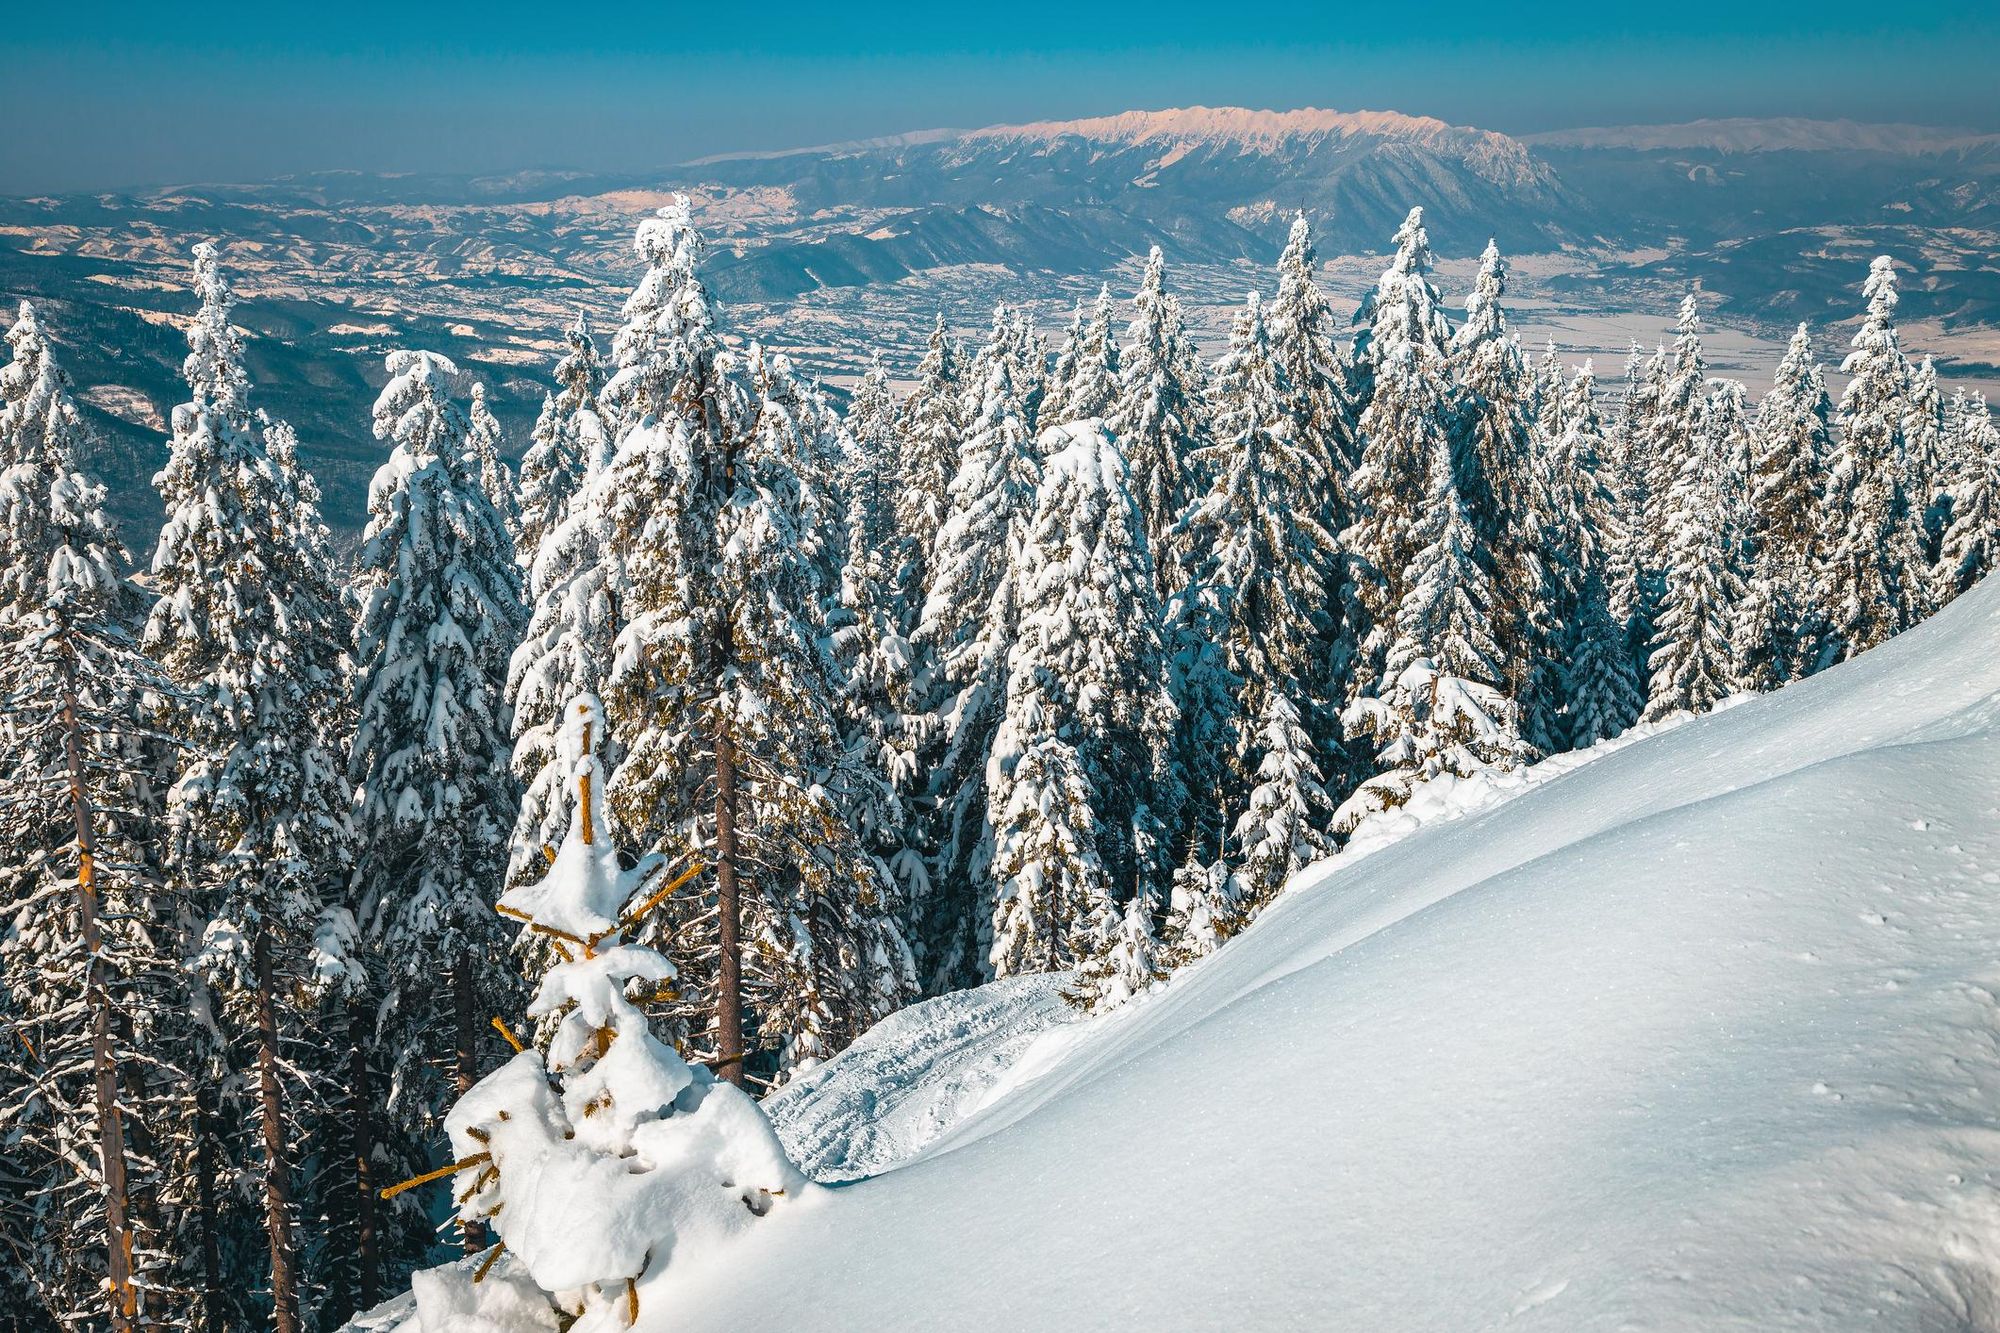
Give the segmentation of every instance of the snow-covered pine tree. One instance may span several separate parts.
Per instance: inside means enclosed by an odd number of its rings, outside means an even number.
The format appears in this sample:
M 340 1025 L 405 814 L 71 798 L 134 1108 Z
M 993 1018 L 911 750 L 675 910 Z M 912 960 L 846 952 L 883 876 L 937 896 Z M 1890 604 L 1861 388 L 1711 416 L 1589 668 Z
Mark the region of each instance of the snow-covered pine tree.
M 1030 523 L 1009 570 L 1020 627 L 1006 660 L 1006 707 L 987 760 L 994 823 L 992 970 L 997 977 L 1066 967 L 1116 948 L 1115 906 L 1149 893 L 1172 869 L 1165 836 L 1181 799 L 1168 761 L 1175 716 L 1144 527 L 1118 446 L 1095 422 L 1052 427 L 1039 442 L 1046 462 Z
M 1646 370 L 1647 380 L 1643 397 L 1647 415 L 1641 427 L 1641 461 L 1647 470 L 1644 553 L 1649 606 L 1656 614 L 1665 590 L 1665 572 L 1672 559 L 1674 495 L 1692 451 L 1707 404 L 1708 372 L 1700 335 L 1700 307 L 1695 291 L 1687 292 L 1678 307 L 1673 344 L 1657 349 Z
M 271 1322 L 278 1333 L 295 1333 L 300 1318 L 290 1151 L 293 1134 L 280 1073 L 284 1042 L 302 1031 L 316 990 L 347 975 L 356 964 L 339 953 L 337 889 L 352 837 L 336 728 L 345 716 L 340 644 L 331 636 L 309 630 L 342 621 L 316 514 L 290 455 L 289 438 L 249 405 L 240 334 L 229 324 L 233 300 L 210 244 L 195 249 L 195 282 L 203 304 L 188 332 L 188 402 L 174 408 L 169 459 L 154 481 L 168 511 L 151 567 L 157 602 L 146 625 L 144 647 L 161 662 L 178 693 L 170 722 L 183 764 L 169 795 L 164 868 L 202 923 L 193 968 L 221 1042 L 201 1055 L 197 1076 L 206 1087 L 232 1088 L 225 1077 L 247 1051 L 255 1066 L 255 1120 L 262 1147 L 262 1202 L 271 1266 Z M 201 1185 L 213 1198 L 222 1183 L 210 1176 Z M 218 1165 L 213 1151 L 196 1155 L 206 1168 Z
M 1554 665 L 1554 627 L 1549 615 L 1554 574 L 1544 565 L 1541 539 L 1548 523 L 1536 477 L 1530 427 L 1531 384 L 1519 344 L 1508 327 L 1502 306 L 1506 271 L 1495 243 L 1489 241 L 1466 303 L 1466 317 L 1453 338 L 1452 353 L 1458 390 L 1455 465 L 1473 529 L 1492 568 L 1493 598 L 1488 620 L 1500 651 L 1501 687 L 1517 704 L 1523 737 L 1540 750 L 1556 744 L 1562 688 Z
M 1946 408 L 1933 358 L 1925 356 L 1911 370 L 1904 422 L 1905 451 L 1902 474 L 1910 515 L 1926 564 L 1925 595 L 1927 612 L 1931 608 L 1929 571 L 1937 565 L 1942 537 L 1951 520 L 1951 478 L 1946 437 Z
M 388 356 L 389 381 L 374 406 L 374 433 L 392 449 L 370 486 L 370 517 L 357 563 L 353 694 L 358 721 L 348 764 L 358 836 L 355 880 L 364 924 L 387 975 L 374 1035 L 392 1073 L 389 1113 L 412 1140 L 431 1138 L 453 1098 L 473 1086 L 483 1016 L 512 1009 L 518 984 L 507 935 L 486 897 L 502 881 L 519 798 L 508 767 L 510 722 L 504 696 L 507 667 L 526 620 L 517 561 L 505 519 L 486 491 L 486 452 L 473 441 L 475 426 L 446 395 L 454 365 L 436 353 L 398 350 Z M 483 1248 L 483 1236 L 467 1233 L 468 1248 Z
M 1941 603 L 1961 594 L 2000 563 L 2000 437 L 1983 394 L 1968 395 L 1957 412 L 1953 436 L 1957 481 L 1953 489 L 1952 521 L 1941 542 L 1938 576 L 1933 579 L 1934 598 Z
M 1315 275 L 1318 261 L 1309 224 L 1302 211 L 1294 219 L 1278 264 L 1278 288 L 1266 317 L 1272 354 L 1282 370 L 1288 391 L 1287 403 L 1299 444 L 1322 454 L 1322 466 L 1335 488 L 1334 500 L 1344 500 L 1344 479 L 1358 462 L 1357 413 L 1346 392 L 1350 373 L 1340 346 L 1341 334 L 1332 306 Z M 1327 521 L 1335 532 L 1345 525 L 1347 514 L 1336 510 Z
M 1079 1007 L 1092 1012 L 1106 1012 L 1142 994 L 1167 975 L 1163 953 L 1154 928 L 1155 904 L 1151 891 L 1142 890 L 1117 910 L 1115 924 L 1093 926 L 1093 934 L 1104 940 L 1078 970 L 1075 986 L 1066 997 Z
M 1353 372 L 1341 349 L 1341 333 L 1332 306 L 1316 278 L 1317 256 L 1308 222 L 1302 212 L 1295 217 L 1279 261 L 1279 287 L 1266 317 L 1272 356 L 1281 370 L 1291 434 L 1300 446 L 1319 455 L 1318 484 L 1312 493 L 1301 493 L 1294 502 L 1311 507 L 1315 522 L 1328 533 L 1343 533 L 1356 517 L 1347 482 L 1359 459 L 1358 410 L 1347 392 Z M 1357 648 L 1351 627 L 1339 612 L 1353 597 L 1345 560 L 1337 557 L 1327 565 L 1323 597 L 1328 608 L 1319 653 L 1329 665 L 1336 698 L 1343 698 Z M 1316 729 L 1322 720 L 1309 716 Z
M 1611 617 L 1627 634 L 1627 658 L 1638 673 L 1647 653 L 1655 604 L 1649 572 L 1650 538 L 1647 523 L 1651 506 L 1650 479 L 1645 439 L 1651 412 L 1651 388 L 1647 360 L 1636 341 L 1629 348 L 1616 415 L 1609 427 L 1605 451 L 1605 488 L 1620 524 L 1614 540 L 1606 545 L 1606 579 Z
M 896 430 L 900 416 L 878 358 L 851 403 L 847 427 L 857 446 L 848 477 L 847 549 L 837 604 L 829 618 L 829 641 L 836 669 L 843 756 L 839 796 L 848 821 L 888 882 L 895 884 L 907 919 L 922 919 L 931 884 L 921 842 L 918 802 L 923 793 L 916 751 L 924 732 L 917 724 L 916 655 L 905 629 L 910 614 L 899 598 L 895 502 L 900 482 Z
M 1822 501 L 1827 463 L 1832 452 L 1831 403 L 1807 325 L 1798 325 L 1756 414 L 1751 478 L 1752 554 L 1756 575 L 1772 589 L 1776 614 L 1774 650 L 1782 679 L 1798 678 L 1817 669 L 1824 635 L 1823 609 L 1813 592 L 1822 577 L 1818 558 L 1823 524 Z
M 1010 569 L 1032 518 L 1041 466 L 1006 360 L 987 357 L 988 375 L 949 490 L 951 508 L 930 553 L 928 587 L 915 638 L 929 665 L 931 740 L 925 757 L 935 815 L 932 911 L 918 929 L 932 987 L 967 984 L 983 974 L 990 941 L 991 905 L 984 891 L 993 855 L 986 760 L 1006 701 L 1007 653 L 1016 635 L 1017 605 Z
M 418 1274 L 413 1281 L 416 1323 L 426 1328 L 476 1328 L 497 1333 L 536 1333 L 561 1327 L 601 1330 L 633 1327 L 642 1315 L 638 1279 L 757 1225 L 757 1219 L 815 1189 L 791 1164 L 756 1102 L 655 1037 L 642 1005 L 675 985 L 675 968 L 662 954 L 627 938 L 645 920 L 648 861 L 629 869 L 603 811 L 603 775 L 595 750 L 605 722 L 599 701 L 587 694 L 570 702 L 559 745 L 568 767 L 566 832 L 542 879 L 511 887 L 498 905 L 539 938 L 555 941 L 552 964 L 540 976 L 527 1014 L 547 1032 L 547 1051 L 523 1042 L 497 1021 L 518 1053 L 459 1098 L 446 1120 L 453 1161 L 384 1192 L 390 1195 L 449 1176 L 456 1218 L 469 1230 L 491 1226 L 500 1239 L 477 1269 L 461 1264 Z
M 1031 428 L 1036 428 L 1041 423 L 1043 402 L 1049 383 L 1049 353 L 1046 341 L 1036 327 L 1031 312 L 1024 307 L 1011 310 L 1003 344 L 1009 360 L 1014 382 Z
M 476 475 L 491 504 L 504 518 L 511 536 L 519 521 L 519 500 L 513 471 L 504 460 L 505 438 L 504 430 L 488 404 L 484 382 L 474 381 L 471 386 L 470 402 L 465 446 L 476 466 Z
M 671 948 L 682 980 L 675 1016 L 692 1040 L 713 1048 L 723 1078 L 743 1079 L 746 1057 L 779 1072 L 830 1053 L 907 996 L 908 962 L 893 920 L 892 890 L 863 851 L 826 784 L 841 759 L 831 668 L 820 631 L 825 588 L 802 529 L 812 501 L 796 469 L 803 451 L 818 451 L 818 406 L 775 357 L 767 362 L 754 399 L 738 378 L 695 269 L 701 243 L 683 197 L 641 226 L 638 243 L 648 268 L 616 344 L 620 368 L 605 393 L 623 404 L 621 437 L 603 484 L 612 545 L 626 553 L 624 617 L 612 663 L 606 721 L 624 756 L 608 785 L 614 815 L 628 842 L 663 865 L 699 855 L 715 868 L 714 894 L 676 894 L 656 913 L 649 937 Z
M 1828 472 L 1825 491 L 1822 602 L 1829 619 L 1827 661 L 1846 660 L 1918 622 L 1929 608 L 1920 514 L 1913 506 L 1905 475 L 1910 367 L 1900 348 L 1893 318 L 1897 297 L 1893 262 L 1885 255 L 1873 261 L 1864 289 L 1868 309 L 1841 369 L 1851 377 L 1838 407 L 1839 436 Z
M 155 738 L 146 714 L 168 687 L 130 634 L 138 599 L 120 571 L 125 557 L 103 508 L 104 490 L 77 471 L 88 431 L 32 306 L 24 303 L 7 336 L 13 355 L 0 374 L 0 826 L 5 832 L 0 892 L 8 904 L 9 930 L 0 940 L 1 1018 L 11 1036 L 0 1059 L 0 1124 L 6 1127 L 7 1240 L 23 1283 L 6 1315 L 34 1328 L 39 1309 L 62 1327 L 128 1329 L 186 1318 L 173 1272 L 159 1144 L 186 1095 L 172 1045 L 183 1025 L 176 916 L 151 873 L 149 850 L 160 812 L 151 779 Z
M 1541 420 L 1562 425 L 1562 435 L 1546 442 L 1538 463 L 1537 487 L 1542 497 L 1544 561 L 1553 576 L 1543 618 L 1547 640 L 1555 645 L 1556 679 L 1560 688 L 1560 744 L 1567 749 L 1581 748 L 1625 730 L 1639 715 L 1646 697 L 1631 656 L 1626 627 L 1616 618 L 1607 581 L 1615 552 L 1626 542 L 1626 520 L 1604 480 L 1605 431 L 1595 403 L 1593 367 L 1588 361 L 1545 404 Z
M 598 349 L 582 313 L 564 334 L 568 350 L 555 366 L 556 393 L 546 395 L 522 463 L 519 480 L 518 555 L 523 567 L 531 567 L 545 540 L 562 521 L 572 496 L 578 492 L 588 471 L 601 464 L 609 442 L 596 404 L 604 379 Z
M 1039 415 L 1044 425 L 1057 425 L 1073 421 L 1110 418 L 1116 407 L 1120 381 L 1120 353 L 1114 329 L 1112 302 L 1108 285 L 1103 285 L 1094 301 L 1087 320 L 1079 303 L 1068 337 L 1049 376 L 1049 387 Z
M 1370 394 L 1360 422 L 1363 458 L 1349 482 L 1358 517 L 1343 539 L 1355 563 L 1355 599 L 1348 611 L 1357 632 L 1358 654 L 1350 685 L 1351 699 L 1374 694 L 1381 683 L 1389 650 L 1398 637 L 1398 611 L 1411 588 L 1418 554 L 1424 549 L 1425 506 L 1435 500 L 1434 458 L 1442 449 L 1448 458 L 1453 445 L 1455 416 L 1449 328 L 1430 275 L 1434 262 L 1419 208 L 1413 208 L 1395 236 L 1396 254 L 1355 317 L 1365 326 L 1357 344 L 1357 356 L 1365 361 Z
M 1268 899 L 1299 867 L 1331 850 L 1326 831 L 1332 810 L 1326 779 L 1341 757 L 1311 736 L 1337 736 L 1340 699 L 1325 651 L 1332 617 L 1325 593 L 1338 557 L 1335 535 L 1325 526 L 1325 450 L 1294 435 L 1295 411 L 1254 293 L 1233 324 L 1230 347 L 1213 372 L 1211 388 L 1214 440 L 1195 460 L 1210 488 L 1185 517 L 1176 539 L 1198 557 L 1186 595 L 1175 603 L 1172 629 L 1179 658 L 1182 725 L 1175 752 L 1191 793 L 1188 853 L 1203 868 L 1225 855 L 1240 869 L 1240 892 L 1253 905 Z
M 957 471 L 965 421 L 962 405 L 965 387 L 960 380 L 962 358 L 940 314 L 937 318 L 924 355 L 917 368 L 915 385 L 901 407 L 899 434 L 902 446 L 900 486 L 895 499 L 895 523 L 900 539 L 898 564 L 894 567 L 897 600 L 910 609 L 904 632 L 912 632 L 930 580 L 931 550 L 950 510 L 949 489 Z
M 1663 595 L 1650 664 L 1649 698 L 1643 720 L 1656 721 L 1680 711 L 1703 712 L 1742 686 L 1740 607 L 1746 597 L 1740 564 L 1744 532 L 1743 480 L 1731 461 L 1733 435 L 1741 426 L 1740 395 L 1723 386 L 1706 404 L 1681 455 L 1681 469 L 1661 511 L 1667 543 Z
M 1132 493 L 1143 514 L 1162 602 L 1173 599 L 1185 581 L 1185 562 L 1175 545 L 1174 530 L 1200 486 L 1192 472 L 1190 458 L 1206 443 L 1203 368 L 1178 299 L 1166 290 L 1164 257 L 1156 245 L 1149 253 L 1121 357 L 1117 395 L 1107 420 L 1128 461 Z
M 1469 776 L 1485 767 L 1511 767 L 1534 757 L 1534 749 L 1520 738 L 1514 702 L 1504 693 L 1500 651 L 1491 631 L 1492 582 L 1466 504 L 1458 491 L 1451 438 L 1442 430 L 1426 429 L 1429 486 L 1414 514 L 1410 532 L 1416 548 L 1392 622 L 1395 632 L 1375 688 L 1352 704 L 1343 717 L 1350 731 L 1373 739 L 1382 771 L 1362 784 L 1335 813 L 1335 832 L 1348 833 L 1368 814 L 1405 803 L 1418 783 L 1443 774 Z M 1378 395 L 1404 377 L 1394 356 L 1379 359 Z

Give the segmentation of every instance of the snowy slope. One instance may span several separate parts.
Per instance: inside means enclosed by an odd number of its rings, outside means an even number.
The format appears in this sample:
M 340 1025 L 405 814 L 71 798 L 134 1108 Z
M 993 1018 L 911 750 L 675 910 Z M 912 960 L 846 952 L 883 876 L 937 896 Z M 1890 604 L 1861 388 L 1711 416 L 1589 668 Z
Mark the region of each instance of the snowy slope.
M 1084 1030 L 1059 1059 L 909 1164 L 775 1215 L 716 1269 L 669 1266 L 649 1285 L 649 1327 L 868 1329 L 1979 1329 L 2000 1327 L 2000 1133 L 2000 659 L 2000 582 L 1852 665 L 1625 748 L 1483 813 L 1429 828 L 1331 874 L 1308 875 L 1250 931 L 1173 989 Z
M 792 1159 L 813 1178 L 826 1183 L 873 1174 L 915 1156 L 980 1108 L 1043 1035 L 1078 1018 L 1060 992 L 1070 973 L 1010 978 L 927 1000 L 892 1015 L 822 1066 L 793 1080 L 762 1102 Z

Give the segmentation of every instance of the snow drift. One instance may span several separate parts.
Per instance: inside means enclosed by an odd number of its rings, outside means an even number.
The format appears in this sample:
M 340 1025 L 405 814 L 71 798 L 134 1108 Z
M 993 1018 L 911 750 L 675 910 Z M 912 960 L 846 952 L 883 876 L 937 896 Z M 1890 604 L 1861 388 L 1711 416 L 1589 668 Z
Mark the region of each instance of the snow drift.
M 1169 989 L 1074 1031 L 1063 1051 L 905 1165 L 783 1209 L 732 1247 L 726 1263 L 668 1268 L 648 1288 L 641 1325 L 655 1329 L 1488 1329 L 2000 1329 L 2000 1133 L 2000 586 L 1989 582 L 1922 627 L 1822 676 L 1623 748 L 1501 804 L 1304 876 L 1255 926 Z

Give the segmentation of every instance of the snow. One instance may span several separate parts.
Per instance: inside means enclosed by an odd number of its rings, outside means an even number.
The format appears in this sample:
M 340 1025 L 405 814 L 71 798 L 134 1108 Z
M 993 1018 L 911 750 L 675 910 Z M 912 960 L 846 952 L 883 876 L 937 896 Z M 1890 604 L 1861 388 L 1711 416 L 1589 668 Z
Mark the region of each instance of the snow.
M 1248 930 L 1162 992 L 1048 1035 L 1036 1074 L 1010 1077 L 982 1110 L 904 1165 L 776 1211 L 713 1266 L 677 1264 L 642 1282 L 641 1328 L 1098 1328 L 1613 1329 L 1991 1328 L 2000 1314 L 2000 1202 L 1994 1197 L 2000 960 L 2000 745 L 2000 583 L 1976 589 L 1927 624 L 1830 673 L 1616 748 L 1372 852 L 1310 869 Z M 867 1040 L 920 1053 L 917 1031 Z
M 917 1155 L 987 1103 L 1043 1035 L 1076 1019 L 1076 1011 L 1061 997 L 1069 973 L 1018 976 L 914 1004 L 885 1019 L 841 1053 L 775 1092 L 762 1103 L 791 1159 L 808 1175 L 823 1182 L 863 1178 Z

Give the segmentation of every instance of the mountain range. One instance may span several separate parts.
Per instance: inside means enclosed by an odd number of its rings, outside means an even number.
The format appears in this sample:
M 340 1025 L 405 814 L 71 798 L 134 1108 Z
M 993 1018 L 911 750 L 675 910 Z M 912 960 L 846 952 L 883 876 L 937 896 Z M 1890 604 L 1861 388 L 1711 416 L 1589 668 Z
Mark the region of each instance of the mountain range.
M 245 298 L 241 309 L 264 402 L 296 423 L 339 529 L 358 527 L 366 479 L 381 455 L 366 427 L 382 351 L 401 344 L 430 345 L 488 381 L 503 422 L 524 433 L 565 325 L 579 308 L 610 325 L 634 274 L 631 227 L 673 190 L 690 191 L 712 244 L 707 274 L 736 331 L 794 349 L 809 368 L 837 376 L 878 347 L 913 363 L 915 342 L 937 309 L 969 332 L 996 296 L 1030 304 L 1048 321 L 1155 243 L 1167 251 L 1198 319 L 1216 325 L 1273 258 L 1295 210 L 1313 218 L 1335 296 L 1355 302 L 1396 224 L 1418 203 L 1441 254 L 1466 258 L 1493 238 L 1509 253 L 1542 257 L 1522 267 L 1525 287 L 1581 310 L 1670 309 L 1671 290 L 1699 281 L 1723 319 L 1766 332 L 1803 319 L 1827 325 L 1850 317 L 1868 257 L 1887 252 L 1911 267 L 1902 314 L 1957 337 L 2000 325 L 2000 137 L 1922 127 L 1777 120 L 1587 129 L 1521 138 L 1393 112 L 1192 108 L 956 131 L 937 130 L 787 152 L 719 155 L 653 173 L 610 175 L 551 170 L 464 177 L 315 173 L 268 181 L 0 200 L 0 295 L 41 301 L 106 436 L 101 459 L 127 518 L 145 519 L 180 357 L 190 245 L 216 238 Z M 1970 337 L 1948 372 L 1995 361 Z

